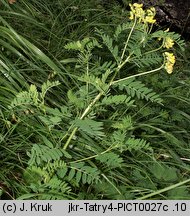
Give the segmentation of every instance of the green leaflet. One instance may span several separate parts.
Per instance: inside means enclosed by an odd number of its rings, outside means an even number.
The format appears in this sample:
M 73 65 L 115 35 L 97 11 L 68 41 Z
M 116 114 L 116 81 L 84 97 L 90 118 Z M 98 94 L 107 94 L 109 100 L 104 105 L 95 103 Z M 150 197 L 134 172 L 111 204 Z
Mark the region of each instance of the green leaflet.
M 84 165 L 86 164 L 81 162 L 79 163 L 73 163 L 67 164 L 58 160 L 58 161 L 51 162 L 46 165 L 43 169 L 43 170 L 48 171 L 48 175 L 51 177 L 52 175 L 53 177 L 56 172 L 60 178 L 65 180 L 69 182 L 74 181 L 78 184 L 81 182 L 84 184 L 88 183 L 89 184 L 96 182 L 96 183 L 100 181 L 100 172 L 97 168 L 86 165 Z
M 159 180 L 169 182 L 173 182 L 178 179 L 177 173 L 175 168 L 172 168 L 168 166 L 161 164 L 157 163 L 153 163 L 155 164 L 149 166 L 150 171 L 152 172 L 155 177 Z
M 120 130 L 116 130 L 114 131 L 112 136 L 111 137 L 111 142 L 115 144 L 115 148 L 118 148 L 121 152 L 126 151 L 130 151 L 147 150 L 152 150 L 152 146 L 151 148 L 150 143 L 143 139 L 134 138 L 132 137 L 128 138 L 126 135 L 126 128 L 119 125 L 120 126 Z
M 107 152 L 109 153 L 100 154 L 96 157 L 96 161 L 97 160 L 104 164 L 109 168 L 111 169 L 114 168 L 121 167 L 122 165 L 123 159 L 118 155 L 112 152 Z
M 105 97 L 103 98 L 102 103 L 104 105 L 110 105 L 117 104 L 115 105 L 123 104 L 123 103 L 127 105 L 128 106 L 132 106 L 134 102 L 134 100 L 132 100 L 130 96 L 124 95 L 113 95 L 115 96 L 111 96 Z
M 96 121 L 91 119 L 87 119 L 88 118 L 84 119 L 78 119 L 73 121 L 73 122 L 77 128 L 78 127 L 81 130 L 85 132 L 89 135 L 93 137 L 100 137 L 104 136 L 104 132 L 102 131 L 103 129 L 103 123 L 101 122 Z
M 130 22 L 128 23 L 124 23 L 120 25 L 118 25 L 115 31 L 114 37 L 117 41 L 119 36 L 122 32 L 123 32 L 127 30 L 130 30 L 133 24 L 134 23 Z
M 139 99 L 146 99 L 148 101 L 154 102 L 162 104 L 162 100 L 163 101 L 157 93 L 156 93 L 151 89 L 146 87 L 141 81 L 137 81 L 133 78 L 130 79 L 116 83 L 115 85 L 119 87 L 120 90 L 126 90 L 126 91 L 131 97 L 135 97 L 135 96 Z
M 45 95 L 50 88 L 51 90 L 51 88 L 59 85 L 60 84 L 59 81 L 50 82 L 48 79 L 47 82 L 42 85 L 41 89 L 41 93 L 39 93 L 36 86 L 32 84 L 30 86 L 28 91 L 23 91 L 17 94 L 14 100 L 12 101 L 10 107 L 9 105 L 9 109 L 11 109 L 17 107 L 21 107 L 25 108 L 30 105 L 37 106 L 35 107 L 39 107 L 43 105 L 44 105 L 44 101 Z
M 136 51 L 137 53 L 136 52 L 137 57 L 133 60 L 134 64 L 135 64 L 139 67 L 142 68 L 146 66 L 149 67 L 151 67 L 151 65 L 158 65 L 162 64 L 163 60 L 163 59 L 162 55 L 160 55 L 156 53 L 152 54 L 153 53 L 146 54 L 142 54 L 142 56 L 140 52 L 139 54 L 137 49 Z
M 133 138 L 129 138 L 129 140 L 128 138 L 125 144 L 127 149 L 131 151 L 134 150 L 140 150 L 144 149 L 145 150 L 149 149 L 150 151 L 151 147 L 150 148 L 149 144 L 146 140 Z
M 29 187 L 34 193 L 34 195 L 32 196 L 32 193 L 30 194 L 19 197 L 21 199 L 27 199 L 28 197 L 32 197 L 38 196 L 36 198 L 41 200 L 46 199 L 54 200 L 59 199 L 68 199 L 70 196 L 71 189 L 68 183 L 57 178 L 55 175 L 51 177 L 51 175 L 47 172 L 40 168 L 39 167 L 31 166 L 32 167 L 28 167 L 26 171 L 25 169 L 24 177 L 26 182 L 29 183 Z
M 89 38 L 84 38 L 83 40 L 74 42 L 71 42 L 65 45 L 64 48 L 68 50 L 73 50 L 82 52 L 86 50 L 85 49 L 91 50 L 95 47 L 101 47 L 97 40 L 96 39 L 92 39 L 92 40 Z
M 103 34 L 103 31 L 96 29 L 97 33 L 99 34 L 103 41 L 103 45 L 104 43 L 105 45 L 109 50 L 113 56 L 116 62 L 119 64 L 120 59 L 119 56 L 119 49 L 117 45 L 114 45 L 114 41 L 113 38 L 111 38 L 108 34 L 107 36 L 104 32 Z
M 56 148 L 51 148 L 48 146 L 36 144 L 34 144 L 31 150 L 32 151 L 27 153 L 27 154 L 30 158 L 30 160 L 28 162 L 29 165 L 34 165 L 32 164 L 40 165 L 42 163 L 49 162 L 54 160 L 58 160 L 62 158 L 60 157 L 63 157 L 71 159 L 72 157 L 69 153 L 62 149 Z M 46 142 L 47 144 L 47 141 Z

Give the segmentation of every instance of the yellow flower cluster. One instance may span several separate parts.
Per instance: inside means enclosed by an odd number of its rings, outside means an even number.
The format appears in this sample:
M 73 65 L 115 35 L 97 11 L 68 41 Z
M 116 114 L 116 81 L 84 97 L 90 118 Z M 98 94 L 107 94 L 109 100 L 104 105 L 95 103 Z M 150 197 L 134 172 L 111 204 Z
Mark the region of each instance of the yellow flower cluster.
M 150 23 L 154 23 L 157 21 L 154 19 L 156 12 L 154 7 L 150 7 L 152 8 L 146 10 L 147 14 L 145 17 L 145 22 Z
M 169 75 L 170 74 L 173 72 L 173 67 L 175 63 L 175 57 L 173 53 L 165 52 L 164 54 L 165 56 L 165 60 L 166 58 L 165 63 L 165 67 L 164 67 Z
M 164 46 L 162 47 L 168 48 L 166 49 L 172 48 L 174 44 L 174 40 L 169 37 L 166 37 L 164 42 Z
M 152 24 L 156 22 L 156 20 L 154 19 L 156 12 L 154 7 L 152 7 L 146 10 L 143 10 L 143 4 L 133 3 L 135 4 L 129 4 L 130 8 L 131 8 L 130 15 L 129 19 L 133 20 L 135 17 L 140 21 L 138 22 L 148 23 L 152 23 Z

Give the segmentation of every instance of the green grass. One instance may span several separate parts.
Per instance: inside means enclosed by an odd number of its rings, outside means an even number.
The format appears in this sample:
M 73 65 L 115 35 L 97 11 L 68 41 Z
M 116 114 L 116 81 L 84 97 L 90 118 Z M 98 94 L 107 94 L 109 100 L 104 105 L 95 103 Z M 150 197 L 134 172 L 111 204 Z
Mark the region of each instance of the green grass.
M 137 77 L 133 84 L 127 83 L 128 89 L 120 85 L 115 85 L 111 78 L 119 80 L 134 74 L 134 71 L 140 73 L 154 69 L 154 65 L 159 65 L 163 58 L 159 56 L 144 65 L 133 56 L 133 60 L 112 77 L 108 69 L 117 68 L 114 63 L 114 51 L 108 49 L 102 41 L 106 40 L 96 29 L 101 29 L 112 38 L 114 30 L 118 25 L 129 21 L 128 17 L 130 13 L 113 1 L 108 4 L 104 4 L 100 1 L 89 1 L 81 0 L 65 1 L 36 0 L 28 1 L 22 0 L 10 6 L 5 0 L 1 0 L 0 21 L 0 123 L 0 191 L 1 199 L 189 199 L 190 195 L 189 181 L 190 167 L 190 136 L 189 63 L 190 65 L 188 41 L 184 52 L 176 46 L 172 49 L 178 58 L 172 75 L 168 75 L 164 70 L 144 76 Z M 157 42 L 153 41 L 140 51 L 146 51 L 157 48 Z M 119 49 L 123 46 L 127 34 L 122 34 L 118 44 Z M 84 50 L 77 49 L 77 43 L 64 45 L 81 40 L 84 45 Z M 84 42 L 84 38 L 92 42 L 93 49 L 89 48 L 89 42 Z M 148 95 L 149 88 L 159 94 Z M 110 86 L 103 82 L 104 78 L 110 82 Z M 138 39 L 138 35 L 131 36 Z M 111 60 L 111 63 L 103 64 Z M 145 86 L 141 87 L 141 81 Z M 100 43 L 103 49 L 99 48 Z M 131 53 L 128 47 L 127 52 Z M 132 88 L 136 89 L 133 93 Z

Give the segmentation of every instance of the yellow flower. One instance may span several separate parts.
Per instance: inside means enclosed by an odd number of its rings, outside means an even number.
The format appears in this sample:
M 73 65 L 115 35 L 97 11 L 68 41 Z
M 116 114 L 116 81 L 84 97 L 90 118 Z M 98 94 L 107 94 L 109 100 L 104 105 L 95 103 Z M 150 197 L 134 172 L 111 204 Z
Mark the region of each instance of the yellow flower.
M 175 63 L 175 57 L 173 53 L 165 52 L 164 54 L 166 59 L 165 63 L 165 67 L 164 67 L 169 75 L 170 74 L 173 72 L 173 67 Z
M 147 23 L 151 23 L 152 24 L 156 22 L 155 18 L 154 20 L 153 18 L 155 17 L 146 16 L 144 22 Z
M 145 11 L 142 7 L 143 7 L 143 4 L 134 3 L 133 5 L 131 4 L 129 4 L 130 8 L 131 8 L 130 15 L 129 19 L 133 20 L 135 17 L 139 19 L 138 20 L 139 22 L 148 23 L 154 23 L 157 21 L 154 19 L 156 12 L 154 7 L 152 7 L 150 8 Z
M 142 21 L 144 21 L 145 12 L 144 11 L 142 8 L 138 8 L 136 11 L 136 17 L 139 18 L 139 23 Z
M 130 8 L 131 8 L 130 15 L 129 19 L 133 20 L 135 18 L 133 17 L 139 18 L 139 22 L 144 19 L 145 11 L 142 9 L 143 5 L 143 4 L 134 3 L 133 5 L 131 4 L 129 4 Z
M 171 37 L 166 37 L 164 42 L 164 46 L 162 46 L 168 49 L 173 47 L 174 43 L 173 39 L 169 38 Z
M 133 20 L 134 18 L 134 14 L 131 10 L 130 12 L 130 16 L 129 19 Z
M 136 8 L 142 8 L 143 6 L 143 4 L 134 3 L 133 6 Z
M 147 16 L 145 18 L 144 22 L 147 23 L 155 23 L 156 22 L 156 18 L 155 20 L 154 18 L 156 14 L 156 11 L 154 7 L 152 7 L 146 10 Z

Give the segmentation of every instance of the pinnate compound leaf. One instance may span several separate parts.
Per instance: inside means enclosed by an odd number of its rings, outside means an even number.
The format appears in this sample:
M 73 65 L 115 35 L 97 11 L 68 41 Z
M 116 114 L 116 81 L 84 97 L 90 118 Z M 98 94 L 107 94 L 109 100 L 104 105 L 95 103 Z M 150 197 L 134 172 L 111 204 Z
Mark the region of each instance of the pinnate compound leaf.
M 98 122 L 94 120 L 90 119 L 87 119 L 87 118 L 83 120 L 79 119 L 75 120 L 74 122 L 75 126 L 79 128 L 81 130 L 85 132 L 89 135 L 95 137 L 100 137 L 104 136 L 104 132 L 102 131 L 103 129 L 103 124 L 102 122 Z

